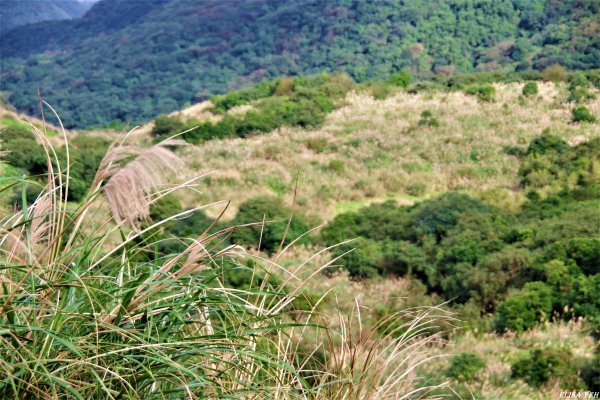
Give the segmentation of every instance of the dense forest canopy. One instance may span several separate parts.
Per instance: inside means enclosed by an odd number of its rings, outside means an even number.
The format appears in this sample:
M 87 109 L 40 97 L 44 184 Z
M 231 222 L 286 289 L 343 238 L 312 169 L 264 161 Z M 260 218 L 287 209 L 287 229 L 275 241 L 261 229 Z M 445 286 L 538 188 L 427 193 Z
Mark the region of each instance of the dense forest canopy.
M 1 71 L 0 88 L 18 109 L 31 113 L 37 112 L 37 88 L 46 99 L 58 108 L 67 125 L 80 127 L 106 124 L 112 120 L 131 121 L 147 120 L 160 113 L 172 111 L 188 103 L 271 77 L 337 71 L 346 72 L 359 82 L 388 77 L 393 72 L 405 68 L 422 77 L 436 73 L 451 74 L 457 71 L 517 70 L 536 69 L 559 63 L 570 69 L 586 69 L 600 66 L 600 3 L 593 0 L 504 0 L 500 1 L 458 0 L 441 2 L 429 0 L 401 1 L 332 0 L 240 1 L 151 0 L 147 1 L 101 0 L 81 19 L 40 23 L 14 29 L 0 36 Z

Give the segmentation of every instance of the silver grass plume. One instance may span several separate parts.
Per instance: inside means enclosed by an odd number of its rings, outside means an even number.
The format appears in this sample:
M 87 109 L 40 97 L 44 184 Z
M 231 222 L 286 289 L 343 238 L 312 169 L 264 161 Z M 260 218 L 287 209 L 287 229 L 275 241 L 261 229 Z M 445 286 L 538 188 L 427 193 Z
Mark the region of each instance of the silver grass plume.
M 111 208 L 114 219 L 119 223 L 123 223 L 132 226 L 138 226 L 140 222 L 150 217 L 150 205 L 153 201 L 152 193 L 158 187 L 164 184 L 164 177 L 170 173 L 177 174 L 181 169 L 183 162 L 176 154 L 169 150 L 165 146 L 181 145 L 186 142 L 175 140 L 168 140 L 155 145 L 142 153 L 133 161 L 119 168 L 119 159 L 123 158 L 123 150 L 120 146 L 110 150 L 120 155 L 113 158 L 110 166 L 105 166 L 105 172 L 111 177 L 103 188 L 105 198 Z

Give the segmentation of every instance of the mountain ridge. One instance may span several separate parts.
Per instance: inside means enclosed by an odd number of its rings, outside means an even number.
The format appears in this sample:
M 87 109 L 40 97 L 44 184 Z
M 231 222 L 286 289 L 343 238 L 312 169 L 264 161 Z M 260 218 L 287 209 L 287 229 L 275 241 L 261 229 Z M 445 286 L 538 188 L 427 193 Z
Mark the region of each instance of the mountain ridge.
M 72 0 L 45 0 L 41 1 L 27 0 L 2 0 L 0 3 L 2 7 L 0 11 L 0 33 L 7 31 L 20 26 L 46 21 L 62 20 L 82 17 L 86 11 L 91 7 L 92 2 L 88 1 Z

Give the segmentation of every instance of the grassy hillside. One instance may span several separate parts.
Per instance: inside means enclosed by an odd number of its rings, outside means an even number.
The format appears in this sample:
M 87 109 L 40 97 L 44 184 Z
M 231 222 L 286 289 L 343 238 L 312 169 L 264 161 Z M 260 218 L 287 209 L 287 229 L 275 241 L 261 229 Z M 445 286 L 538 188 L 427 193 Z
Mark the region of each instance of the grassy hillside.
M 10 111 L 0 112 L 2 155 L 0 260 L 6 265 L 0 302 L 11 307 L 0 319 L 13 339 L 0 342 L 6 379 L 0 380 L 0 394 L 37 396 L 46 391 L 99 397 L 122 391 L 143 398 L 179 398 L 189 391 L 204 398 L 240 397 L 295 399 L 393 399 L 417 389 L 425 397 L 501 399 L 526 398 L 551 399 L 564 390 L 598 390 L 600 367 L 597 345 L 600 305 L 595 294 L 600 288 L 599 194 L 600 174 L 600 104 L 595 71 L 567 74 L 559 69 L 560 80 L 492 83 L 493 74 L 408 84 L 404 73 L 374 84 L 357 85 L 342 75 L 276 79 L 165 115 L 127 135 L 127 128 L 66 132 L 53 125 L 47 141 Z M 47 144 L 55 146 L 54 168 L 70 166 L 69 195 L 62 196 L 59 178 L 45 180 Z M 184 131 L 177 142 L 162 142 L 168 135 Z M 126 146 L 109 147 L 111 139 Z
M 558 135 L 573 144 L 598 136 L 597 125 L 571 123 L 571 104 L 565 103 L 568 94 L 566 86 L 544 83 L 539 85 L 539 93 L 535 98 L 525 99 L 521 95 L 523 84 L 497 84 L 496 102 L 488 103 L 459 91 L 453 92 L 436 91 L 413 94 L 400 91 L 383 100 L 375 100 L 369 92 L 350 93 L 342 107 L 328 115 L 323 126 L 317 129 L 282 128 L 270 133 L 242 139 L 209 141 L 183 150 L 181 154 L 195 173 L 213 172 L 203 180 L 205 187 L 198 196 L 191 193 L 186 196 L 188 204 L 228 199 L 233 202 L 233 210 L 246 199 L 260 194 L 282 196 L 290 203 L 297 175 L 299 208 L 327 219 L 339 212 L 375 201 L 390 199 L 409 204 L 418 199 L 451 190 L 461 190 L 481 195 L 493 204 L 508 208 L 518 207 L 523 195 L 516 189 L 519 160 L 506 151 L 508 146 L 525 148 L 531 140 L 545 130 Z M 440 125 L 432 127 L 421 123 L 425 111 L 430 112 Z M 596 98 L 587 105 L 594 114 L 600 115 L 600 102 Z M 189 113 L 182 111 L 182 119 L 188 118 Z
M 68 126 L 86 127 L 107 124 L 116 119 L 122 121 L 145 121 L 165 112 L 170 112 L 214 94 L 276 76 L 313 74 L 325 71 L 345 71 L 358 81 L 382 79 L 405 67 L 419 76 L 469 71 L 542 69 L 558 62 L 572 70 L 600 67 L 598 19 L 599 7 L 596 1 L 513 0 L 495 1 L 412 1 L 390 0 L 374 2 L 362 0 L 309 1 L 289 0 L 218 1 L 162 0 L 145 1 L 103 0 L 96 4 L 82 20 L 46 23 L 7 32 L 0 40 L 1 63 L 0 90 L 8 92 L 11 104 L 28 113 L 37 113 L 36 88 L 59 109 Z

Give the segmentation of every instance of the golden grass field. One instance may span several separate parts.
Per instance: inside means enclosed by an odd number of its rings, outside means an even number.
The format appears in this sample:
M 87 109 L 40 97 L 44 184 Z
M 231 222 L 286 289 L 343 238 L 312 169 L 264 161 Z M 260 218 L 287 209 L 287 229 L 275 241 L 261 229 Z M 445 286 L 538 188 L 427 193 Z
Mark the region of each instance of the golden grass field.
M 188 205 L 226 199 L 232 202 L 228 215 L 232 217 L 237 206 L 246 199 L 258 195 L 282 195 L 291 203 L 296 176 L 298 180 L 297 205 L 306 212 L 327 219 L 338 212 L 359 207 L 369 202 L 393 199 L 406 203 L 444 191 L 459 190 L 477 193 L 485 199 L 502 207 L 511 208 L 519 205 L 521 195 L 512 189 L 517 185 L 518 160 L 502 151 L 503 146 L 526 146 L 531 139 L 546 129 L 574 143 L 600 135 L 597 125 L 571 123 L 570 104 L 563 102 L 567 95 L 566 89 L 551 83 L 541 83 L 538 98 L 528 99 L 521 98 L 522 84 L 497 84 L 496 102 L 486 103 L 460 92 L 437 92 L 413 94 L 399 92 L 384 100 L 375 100 L 367 93 L 352 93 L 346 98 L 345 105 L 329 115 L 323 127 L 313 130 L 286 127 L 270 133 L 243 139 L 214 140 L 198 146 L 190 146 L 181 152 L 192 174 L 210 173 L 198 187 L 199 192 L 186 194 L 185 201 Z M 420 114 L 428 109 L 440 123 L 439 127 L 419 126 Z M 587 104 L 592 113 L 600 114 L 600 100 L 595 100 Z

